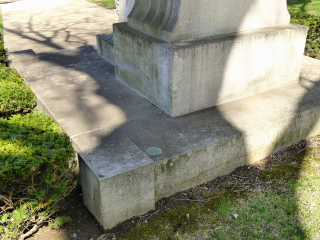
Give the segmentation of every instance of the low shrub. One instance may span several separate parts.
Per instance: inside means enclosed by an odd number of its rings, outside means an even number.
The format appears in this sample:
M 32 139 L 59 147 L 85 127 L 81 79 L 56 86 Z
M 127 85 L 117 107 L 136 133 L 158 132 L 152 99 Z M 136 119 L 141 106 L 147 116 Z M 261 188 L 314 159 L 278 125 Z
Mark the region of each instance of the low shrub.
M 24 113 L 31 112 L 35 105 L 35 98 L 31 89 L 30 88 L 25 86 L 26 85 L 19 84 L 12 82 L 7 83 L 5 82 L 0 82 L 0 116 L 8 118 L 12 115 L 16 113 Z
M 16 71 L 2 65 L 0 65 L 0 117 L 8 118 L 14 114 L 21 113 L 25 114 L 32 111 L 36 104 L 36 99 L 32 91 L 29 87 L 25 85 L 20 75 Z
M 37 228 L 46 221 L 56 226 L 60 225 L 69 219 L 66 217 L 59 217 L 53 220 L 51 217 L 57 210 L 56 204 L 60 199 L 64 198 L 75 185 L 73 178 L 75 163 L 73 158 L 75 153 L 70 142 L 68 135 L 49 117 L 43 114 L 37 113 L 23 115 L 15 115 L 9 119 L 4 119 L 0 118 L 0 225 L 0 239 L 14 239 L 21 236 L 30 234 L 33 227 Z
M 4 47 L 4 43 L 1 34 L 0 37 L 0 64 L 5 65 L 7 62 L 5 55 L 6 57 L 6 51 Z
M 4 82 L 2 81 L 9 82 L 14 82 L 20 84 L 24 84 L 24 82 L 20 74 L 15 70 L 8 67 L 2 66 L 0 66 L 0 82 Z
M 302 25 L 308 26 L 308 32 L 305 50 L 305 55 L 315 58 L 316 58 L 320 59 L 320 17 L 315 16 L 310 14 L 299 12 L 290 12 L 291 16 L 291 22 L 294 23 Z
M 0 193 L 15 191 L 14 189 L 23 189 L 29 187 L 31 189 L 37 189 L 37 186 L 43 187 L 43 189 L 49 189 L 58 187 L 56 179 L 68 169 L 69 165 L 69 159 L 73 156 L 74 152 L 67 134 L 49 117 L 43 114 L 37 113 L 32 114 L 28 114 L 24 116 L 16 115 L 9 119 L 0 119 L 0 183 Z
M 32 235 L 42 224 L 47 223 L 56 228 L 69 221 L 70 217 L 62 216 L 55 217 L 51 216 L 58 210 L 57 203 L 69 194 L 75 185 L 73 173 L 76 165 L 74 158 L 75 153 L 68 136 L 53 120 L 44 114 L 36 113 L 31 114 L 36 104 L 36 99 L 31 89 L 26 85 L 18 72 L 6 66 L 5 51 L 1 33 L 1 15 L 0 17 L 0 240 L 24 239 Z
M 6 60 L 5 55 L 6 57 L 6 49 L 4 48 L 3 33 L 3 22 L 1 14 L 1 6 L 0 8 L 0 66 L 1 64 L 5 65 L 7 61 Z

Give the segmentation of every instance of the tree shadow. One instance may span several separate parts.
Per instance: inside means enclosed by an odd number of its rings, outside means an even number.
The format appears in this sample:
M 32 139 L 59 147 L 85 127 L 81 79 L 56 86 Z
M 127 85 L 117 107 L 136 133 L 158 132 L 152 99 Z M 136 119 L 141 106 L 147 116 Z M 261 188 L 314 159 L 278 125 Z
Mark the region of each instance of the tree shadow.
M 70 96 L 75 105 L 70 109 L 66 107 L 65 116 L 52 114 L 63 127 L 62 119 L 75 114 L 81 108 L 81 112 L 77 117 L 83 124 L 82 129 L 86 132 L 93 132 L 103 128 L 106 130 L 93 137 L 99 138 L 94 145 L 103 144 L 114 141 L 123 136 L 135 139 L 134 143 L 144 151 L 148 148 L 155 145 L 167 150 L 181 152 L 185 151 L 186 147 L 196 143 L 192 142 L 196 130 L 203 131 L 206 137 L 203 141 L 212 140 L 217 132 L 227 129 L 234 135 L 244 135 L 243 131 L 235 124 L 229 121 L 222 111 L 217 107 L 176 118 L 172 118 L 162 113 L 145 100 L 137 100 L 138 105 L 142 105 L 147 110 L 147 114 L 139 113 L 137 106 L 129 105 L 121 99 L 126 98 L 130 103 L 130 98 L 136 99 L 141 98 L 135 93 L 125 90 L 125 86 L 115 80 L 114 76 L 114 66 L 101 60 L 96 54 L 93 46 L 88 45 L 86 40 L 77 35 L 75 42 L 87 45 L 69 51 L 52 40 L 60 31 L 67 32 L 65 42 L 71 42 L 67 29 L 73 27 L 73 23 L 54 32 L 51 38 L 36 30 L 32 23 L 34 19 L 30 18 L 28 23 L 30 32 L 34 33 L 36 37 L 30 36 L 13 29 L 5 29 L 21 38 L 25 38 L 53 48 L 59 51 L 41 53 L 41 62 L 28 65 L 22 72 L 26 72 L 26 80 L 31 74 L 33 79 L 29 78 L 34 84 L 43 86 L 43 91 L 50 91 L 45 86 L 46 75 L 55 74 L 60 71 L 64 76 L 63 80 L 66 85 L 60 85 L 70 87 L 69 94 L 61 88 L 62 95 L 51 96 L 51 101 L 56 104 L 56 111 L 63 107 L 61 99 Z M 274 153 L 296 141 L 318 133 L 314 128 L 318 123 L 319 116 L 316 111 L 305 119 L 298 115 L 309 106 L 311 93 L 318 90 L 317 86 L 311 86 L 299 101 L 296 107 L 295 113 L 281 131 L 268 153 Z M 239 162 L 243 165 L 250 162 L 247 149 L 248 145 L 246 137 L 241 137 L 241 149 Z M 116 110 L 100 122 L 101 117 L 95 109 L 100 108 L 107 112 L 103 105 L 109 105 Z M 96 105 L 90 105 L 85 96 L 88 89 L 100 99 Z M 224 51 L 225 57 L 221 66 L 227 67 L 232 50 L 232 49 Z M 173 139 L 164 138 L 165 134 L 173 130 L 177 131 L 177 136 Z M 150 134 L 155 126 L 164 133 L 156 136 Z M 216 82 L 214 91 L 221 91 L 224 82 Z M 71 136 L 76 136 L 80 132 L 69 129 L 64 128 Z M 197 114 L 201 115 L 200 121 L 195 124 L 192 120 Z M 140 121 L 138 126 L 132 121 L 139 120 L 143 117 L 149 118 L 144 121 Z M 302 125 L 306 126 L 299 132 L 295 132 L 295 129 Z M 83 73 L 91 82 L 81 79 Z M 166 123 L 173 124 L 172 130 L 167 128 Z M 221 69 L 221 76 L 225 73 L 226 69 Z M 148 137 L 144 139 L 142 133 L 146 133 Z M 215 119 L 218 115 L 220 119 L 218 123 Z M 155 121 L 151 126 L 149 120 Z M 58 84 L 62 83 L 51 78 Z M 174 150 L 181 144 L 180 149 Z M 30 71 L 33 67 L 35 71 Z M 36 69 L 41 69 L 37 73 Z M 222 126 L 219 130 L 217 126 Z

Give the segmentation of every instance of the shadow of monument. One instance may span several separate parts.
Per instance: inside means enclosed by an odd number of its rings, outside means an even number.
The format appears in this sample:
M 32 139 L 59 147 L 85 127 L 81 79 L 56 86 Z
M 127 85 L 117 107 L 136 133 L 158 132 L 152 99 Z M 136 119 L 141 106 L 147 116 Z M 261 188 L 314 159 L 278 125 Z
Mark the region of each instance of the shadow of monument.
M 117 140 L 122 136 L 126 135 L 129 139 L 134 138 L 136 145 L 142 149 L 155 145 L 165 149 L 163 157 L 166 157 L 166 152 L 172 152 L 183 153 L 185 147 L 195 143 L 191 140 L 197 133 L 191 129 L 202 129 L 204 144 L 207 138 L 212 138 L 215 133 L 222 131 L 228 131 L 232 135 L 240 135 L 242 139 L 238 141 L 241 145 L 240 162 L 245 163 L 250 163 L 250 159 L 245 159 L 247 155 L 247 139 L 238 126 L 231 122 L 224 116 L 224 112 L 219 110 L 219 106 L 203 110 L 175 118 L 173 118 L 163 113 L 155 114 L 151 114 L 143 121 L 139 121 L 137 125 L 134 121 L 139 119 L 132 116 L 131 121 L 120 121 L 113 130 L 106 133 L 101 133 L 98 137 L 99 144 L 103 144 Z M 42 62 L 48 63 L 49 68 L 43 68 L 42 72 L 52 68 L 61 67 L 83 73 L 93 81 L 96 85 L 95 94 L 120 109 L 128 120 L 128 114 L 134 110 L 124 109 L 115 99 L 119 98 L 119 93 L 112 91 L 106 91 L 106 82 L 111 81 L 110 87 L 115 82 L 114 73 L 114 68 L 111 64 L 103 62 L 95 53 L 95 48 L 87 44 L 85 40 L 79 37 L 77 41 L 85 45 L 75 50 L 74 48 L 72 54 L 68 55 L 66 50 L 61 46 L 53 42 L 51 38 L 42 34 L 32 27 L 32 19 L 29 20 L 30 30 L 44 40 L 40 40 L 9 29 L 5 30 L 16 34 L 17 36 L 39 42 L 45 46 L 49 46 L 59 51 L 39 53 Z M 97 129 L 93 123 L 98 121 L 97 112 L 87 102 L 82 93 L 86 90 L 86 86 L 79 82 L 73 90 L 73 101 L 75 104 L 75 109 L 81 109 L 81 118 L 88 126 L 92 131 L 103 129 L 104 125 Z M 282 134 L 269 152 L 270 154 L 284 148 L 290 142 L 295 141 L 297 137 L 292 134 L 292 130 L 300 123 L 297 119 L 290 119 Z M 305 104 L 311 95 L 310 93 L 317 90 L 317 86 L 311 86 L 307 91 L 296 106 L 296 113 L 298 114 L 307 107 Z M 309 121 L 308 126 L 301 135 L 308 137 L 319 119 L 317 115 Z M 86 64 L 90 62 L 93 65 L 101 63 L 100 67 L 105 67 L 105 76 L 100 75 L 88 68 Z M 178 134 L 172 139 L 167 139 L 165 134 L 161 134 L 154 136 L 147 134 L 156 128 L 165 133 L 174 131 Z M 230 51 L 225 51 L 225 61 L 221 66 L 228 66 L 228 56 L 230 56 L 232 47 Z M 220 91 L 223 86 L 223 82 L 217 82 L 215 91 Z M 168 121 L 172 124 L 171 129 L 167 129 L 165 125 Z M 59 99 L 51 99 L 57 104 L 59 104 Z M 221 69 L 221 74 L 223 77 L 225 69 Z M 192 125 L 195 118 L 197 126 Z M 59 34 L 59 32 L 54 32 L 53 37 Z M 288 140 L 288 136 L 292 136 L 292 141 Z M 148 124 L 151 120 L 155 122 L 151 125 Z M 175 148 L 178 146 L 184 146 L 177 150 Z M 68 33 L 65 40 L 69 41 Z M 65 32 L 66 28 L 58 30 Z M 250 3 L 246 8 L 250 10 Z M 148 137 L 144 138 L 145 133 Z M 216 120 L 219 115 L 219 121 Z M 72 115 L 73 111 L 68 114 Z M 156 157 L 153 161 L 157 161 Z

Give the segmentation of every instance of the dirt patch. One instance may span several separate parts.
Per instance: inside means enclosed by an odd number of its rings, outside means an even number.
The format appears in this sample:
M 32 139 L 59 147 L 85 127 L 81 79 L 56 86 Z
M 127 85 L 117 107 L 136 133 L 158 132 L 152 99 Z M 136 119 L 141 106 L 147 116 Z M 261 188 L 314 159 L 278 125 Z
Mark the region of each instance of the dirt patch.
M 60 230 L 55 230 L 45 226 L 43 227 L 29 239 L 34 240 L 46 239 L 55 240 L 111 240 L 118 239 L 124 233 L 133 229 L 142 224 L 149 221 L 153 218 L 171 209 L 175 209 L 180 206 L 187 205 L 193 202 L 198 202 L 200 205 L 202 201 L 206 201 L 207 194 L 222 193 L 220 192 L 230 191 L 230 198 L 239 195 L 243 192 L 247 192 L 264 191 L 274 187 L 267 180 L 261 179 L 261 172 L 276 165 L 282 164 L 292 160 L 296 155 L 309 147 L 314 147 L 320 144 L 320 135 L 293 145 L 254 164 L 241 167 L 229 174 L 185 191 L 176 194 L 168 198 L 163 199 L 156 203 L 156 209 L 144 215 L 135 217 L 119 225 L 115 228 L 105 233 L 99 224 L 85 207 L 82 201 L 82 196 L 81 189 L 78 187 L 65 199 L 60 203 L 61 209 L 60 215 L 70 216 L 72 221 L 68 223 Z

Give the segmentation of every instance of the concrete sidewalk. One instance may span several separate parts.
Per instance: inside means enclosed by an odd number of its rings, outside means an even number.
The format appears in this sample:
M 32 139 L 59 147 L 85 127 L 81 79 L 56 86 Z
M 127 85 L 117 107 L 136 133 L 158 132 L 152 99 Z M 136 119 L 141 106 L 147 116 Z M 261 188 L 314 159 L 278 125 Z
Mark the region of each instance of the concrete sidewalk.
M 4 4 L 0 4 L 2 11 L 4 23 L 4 35 L 5 47 L 11 52 L 30 49 L 38 53 L 81 47 L 90 45 L 96 47 L 96 35 L 102 33 L 111 28 L 113 23 L 117 22 L 118 16 L 113 10 L 108 10 L 85 0 L 57 0 L 53 1 L 45 0 L 23 0 L 21 1 Z
M 299 83 L 179 117 L 171 118 L 114 78 L 114 66 L 99 57 L 96 52 L 96 35 L 106 32 L 117 19 L 116 13 L 102 8 L 84 0 L 59 0 L 55 1 L 33 0 L 23 0 L 19 2 L 2 5 L 4 22 L 4 35 L 5 45 L 10 52 L 32 49 L 41 59 L 15 62 L 14 66 L 23 76 L 38 97 L 40 109 L 52 116 L 69 135 L 79 154 L 82 173 L 82 185 L 85 204 L 106 229 L 113 227 L 117 224 L 133 216 L 142 214 L 154 208 L 155 201 L 210 180 L 227 173 L 242 165 L 252 163 L 301 139 L 320 134 L 320 61 L 305 57 Z M 149 151 L 153 146 L 163 149 L 159 154 L 153 154 Z M 19 52 L 14 55 L 16 59 L 23 58 L 29 52 Z
M 150 112 L 156 112 L 152 106 L 114 79 L 114 67 L 99 57 L 96 52 L 96 35 L 112 28 L 112 24 L 117 21 L 117 15 L 113 10 L 108 10 L 84 0 L 62 0 L 54 1 L 32 0 L 25 0 L 18 2 L 1 5 L 3 13 L 4 25 L 4 36 L 5 46 L 10 53 L 19 51 L 9 55 L 24 59 L 25 51 L 31 49 L 42 59 L 29 62 L 23 61 L 15 63 L 14 67 L 23 75 L 39 99 L 38 107 L 53 117 L 71 137 L 110 126 L 118 126 L 133 118 L 139 118 Z M 145 110 L 136 111 L 133 104 L 145 105 Z M 127 98 L 136 99 L 137 102 L 127 104 Z M 114 94 L 114 88 L 118 89 L 119 93 Z

